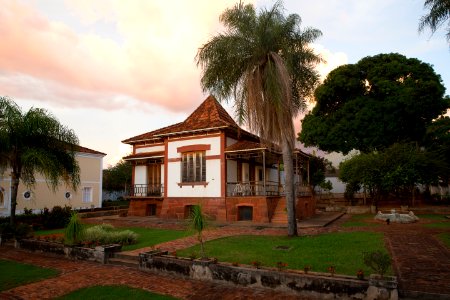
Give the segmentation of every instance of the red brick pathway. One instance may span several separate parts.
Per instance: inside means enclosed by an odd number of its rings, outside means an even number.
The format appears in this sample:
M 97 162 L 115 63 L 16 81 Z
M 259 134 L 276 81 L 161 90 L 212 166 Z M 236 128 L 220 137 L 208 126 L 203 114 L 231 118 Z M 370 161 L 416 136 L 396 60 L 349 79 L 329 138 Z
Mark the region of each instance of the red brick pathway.
M 0 247 L 0 258 L 13 260 L 40 266 L 55 268 L 61 271 L 61 276 L 21 286 L 0 293 L 0 299 L 52 299 L 81 288 L 97 285 L 126 285 L 158 293 L 171 295 L 181 299 L 223 299 L 227 300 L 242 299 L 299 299 L 297 295 L 291 293 L 259 288 L 252 288 L 238 287 L 224 283 L 213 283 L 181 278 L 167 275 L 142 272 L 135 269 L 120 266 L 104 265 L 82 261 L 71 261 L 63 258 L 37 253 L 31 253 L 7 247 Z

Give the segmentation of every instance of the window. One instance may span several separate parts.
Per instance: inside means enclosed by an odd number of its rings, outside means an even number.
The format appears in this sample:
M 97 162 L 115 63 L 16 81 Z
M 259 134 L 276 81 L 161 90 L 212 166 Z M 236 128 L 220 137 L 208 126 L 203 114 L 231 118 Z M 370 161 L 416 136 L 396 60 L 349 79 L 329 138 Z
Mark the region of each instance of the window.
M 65 199 L 69 200 L 73 197 L 72 196 L 71 192 L 67 191 L 66 191 L 64 195 Z
M 92 187 L 84 187 L 83 190 L 83 196 L 82 201 L 83 203 L 87 203 L 92 202 Z
M 0 187 L 0 207 L 4 207 L 5 205 L 5 191 L 3 187 Z
M 30 200 L 31 198 L 31 191 L 28 191 L 28 190 L 23 193 L 23 198 L 26 200 Z
M 206 182 L 206 160 L 205 151 L 200 151 L 198 152 L 187 152 L 182 154 L 181 177 L 182 183 L 189 182 Z

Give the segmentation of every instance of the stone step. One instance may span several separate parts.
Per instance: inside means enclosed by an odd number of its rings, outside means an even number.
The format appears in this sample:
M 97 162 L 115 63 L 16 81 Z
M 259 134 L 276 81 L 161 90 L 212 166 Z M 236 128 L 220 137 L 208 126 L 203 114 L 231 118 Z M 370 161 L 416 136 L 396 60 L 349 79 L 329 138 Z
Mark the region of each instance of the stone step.
M 114 254 L 114 258 L 121 259 L 130 260 L 139 262 L 139 256 L 137 255 L 129 255 L 131 254 L 121 253 L 119 252 Z
M 118 265 L 130 267 L 135 268 L 139 268 L 139 261 L 127 259 L 117 258 L 111 258 L 109 259 L 108 260 L 108 264 L 114 265 Z

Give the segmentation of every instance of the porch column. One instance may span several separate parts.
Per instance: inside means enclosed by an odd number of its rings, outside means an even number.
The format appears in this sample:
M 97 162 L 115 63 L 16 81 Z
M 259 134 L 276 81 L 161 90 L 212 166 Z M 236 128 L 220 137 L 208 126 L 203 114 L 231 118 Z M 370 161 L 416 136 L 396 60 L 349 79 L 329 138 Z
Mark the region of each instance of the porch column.
M 266 165 L 265 156 L 265 152 L 264 149 L 262 152 L 263 156 L 263 187 L 264 193 L 266 196 Z
M 307 181 L 309 187 L 310 184 L 310 165 L 309 161 L 310 162 L 308 158 L 307 163 Z

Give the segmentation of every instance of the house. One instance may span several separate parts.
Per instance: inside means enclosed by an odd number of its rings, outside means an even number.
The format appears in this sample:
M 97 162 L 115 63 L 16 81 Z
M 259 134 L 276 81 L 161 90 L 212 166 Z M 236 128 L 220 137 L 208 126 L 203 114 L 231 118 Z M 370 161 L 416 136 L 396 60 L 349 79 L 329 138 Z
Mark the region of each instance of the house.
M 261 142 L 259 137 L 240 128 L 214 97 L 209 96 L 185 121 L 133 137 L 121 141 L 132 146 L 132 154 L 123 159 L 132 163 L 132 185 L 128 197 L 131 201 L 128 215 L 141 216 L 157 216 L 165 218 L 182 219 L 188 217 L 193 205 L 201 204 L 205 213 L 219 221 L 243 221 L 287 223 L 287 217 L 283 185 L 282 156 L 278 146 Z M 299 174 L 308 168 L 308 155 L 295 149 L 294 160 L 297 189 L 297 218 L 305 218 L 311 216 L 315 211 L 314 199 Z
M 103 158 L 106 154 L 77 145 L 76 154 L 76 158 L 80 167 L 80 186 L 76 192 L 63 184 L 54 191 L 48 186 L 46 181 L 40 174 L 36 174 L 36 182 L 33 187 L 28 188 L 22 183 L 19 184 L 19 188 L 17 196 L 17 203 L 16 212 L 19 214 L 23 213 L 25 208 L 31 209 L 35 212 L 41 211 L 46 207 L 50 209 L 55 206 L 70 206 L 75 209 L 82 208 L 102 207 L 102 180 Z M 0 177 L 0 216 L 10 216 L 11 200 L 11 178 L 6 170 Z

